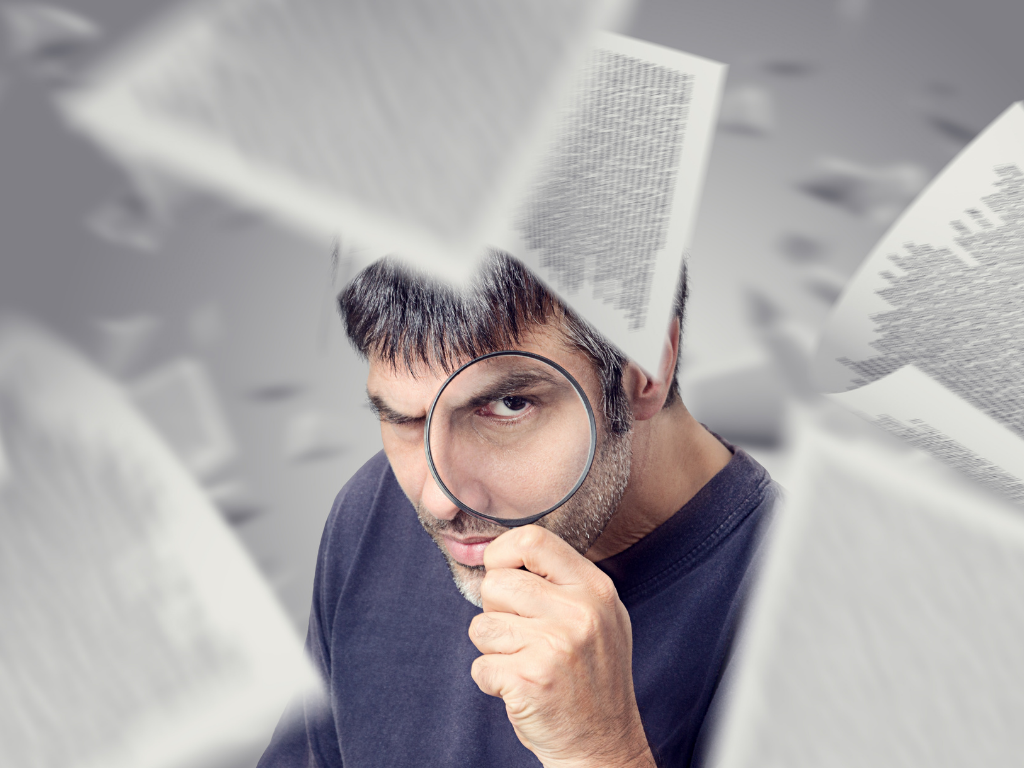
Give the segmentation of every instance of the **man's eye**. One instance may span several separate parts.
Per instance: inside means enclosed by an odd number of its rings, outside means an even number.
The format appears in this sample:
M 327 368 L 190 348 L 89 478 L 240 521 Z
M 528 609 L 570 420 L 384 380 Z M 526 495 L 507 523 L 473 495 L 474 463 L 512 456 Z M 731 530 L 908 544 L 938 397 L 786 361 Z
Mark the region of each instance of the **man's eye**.
M 389 422 L 385 421 L 390 427 L 394 433 L 404 439 L 422 439 L 423 429 L 423 424 L 422 420 L 411 420 L 409 421 L 393 421 Z
M 491 402 L 488 407 L 490 411 L 493 415 L 504 417 L 516 416 L 522 413 L 529 404 L 525 398 L 517 396 L 510 396 Z

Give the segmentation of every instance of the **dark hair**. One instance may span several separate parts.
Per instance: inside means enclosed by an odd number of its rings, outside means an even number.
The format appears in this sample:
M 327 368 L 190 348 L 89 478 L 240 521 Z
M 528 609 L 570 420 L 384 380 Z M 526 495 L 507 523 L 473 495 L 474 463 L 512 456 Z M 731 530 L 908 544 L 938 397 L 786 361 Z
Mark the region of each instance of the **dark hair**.
M 591 326 L 560 301 L 519 261 L 503 252 L 493 250 L 480 269 L 469 289 L 462 291 L 436 281 L 389 257 L 378 261 L 361 271 L 338 296 L 338 307 L 350 342 L 365 359 L 371 355 L 396 368 L 404 364 L 411 372 L 417 364 L 436 365 L 448 374 L 465 360 L 490 352 L 516 347 L 523 333 L 556 317 L 570 344 L 590 357 L 598 371 L 603 391 L 603 411 L 612 433 L 621 434 L 629 430 L 632 420 L 630 405 L 621 384 L 626 358 Z M 686 269 L 684 264 L 676 294 L 675 313 L 682 327 L 687 295 Z M 679 400 L 678 363 L 665 407 Z

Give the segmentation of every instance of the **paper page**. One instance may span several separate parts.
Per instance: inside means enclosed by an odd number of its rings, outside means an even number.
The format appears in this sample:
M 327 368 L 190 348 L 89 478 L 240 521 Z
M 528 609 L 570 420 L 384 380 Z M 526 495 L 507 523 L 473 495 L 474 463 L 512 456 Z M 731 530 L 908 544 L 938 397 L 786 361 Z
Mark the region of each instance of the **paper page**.
M 838 392 L 873 381 L 911 363 L 954 393 L 1024 436 L 1024 317 L 1021 307 L 1021 281 L 1024 276 L 1024 104 L 1011 106 L 939 174 L 876 246 L 846 289 L 828 321 L 815 362 L 815 375 L 823 391 Z
M 686 250 L 690 245 L 716 121 L 725 67 L 716 62 L 622 36 L 606 34 L 602 38 L 573 95 L 561 112 L 556 141 L 550 148 L 532 191 L 500 247 L 522 260 L 573 309 L 646 370 L 657 372 Z
M 194 764 L 194 759 L 266 737 L 292 693 L 315 682 L 294 629 L 246 553 L 193 480 L 134 409 L 126 393 L 55 339 L 23 324 L 0 325 L 0 421 L 8 472 L 0 488 L 0 611 L 0 764 L 25 768 L 168 768 Z
M 829 395 L 830 399 L 856 412 L 915 446 L 931 453 L 975 479 L 1015 501 L 1024 504 L 1024 438 L 1001 423 L 974 408 L 913 366 L 906 366 L 896 372 L 865 386 L 846 392 Z
M 961 485 L 945 485 L 938 473 L 924 471 L 912 456 L 879 443 L 846 441 L 813 433 L 801 439 L 789 499 L 774 522 L 761 577 L 744 626 L 729 701 L 715 739 L 714 768 L 813 768 L 1016 766 L 1024 752 L 1024 733 L 1019 720 L 1024 673 L 1020 652 L 1024 615 L 1019 586 L 1024 580 L 1024 521 L 1017 512 Z
M 320 239 L 341 235 L 379 253 L 395 251 L 438 274 L 459 277 L 474 265 L 524 191 L 537 162 L 539 143 L 553 127 L 552 109 L 593 44 L 594 30 L 622 22 L 630 0 L 355 0 L 219 0 L 213 3 L 193 3 L 171 14 L 98 67 L 89 85 L 65 96 L 61 103 L 70 123 L 103 144 L 115 157 L 162 169 L 272 213 Z
M 1018 102 L 1005 111 L 934 180 L 874 249 L 847 288 L 828 321 L 814 363 L 815 375 L 822 390 L 875 422 L 1019 502 L 1024 502 L 1024 313 L 1021 288 L 1024 283 L 1024 105 Z

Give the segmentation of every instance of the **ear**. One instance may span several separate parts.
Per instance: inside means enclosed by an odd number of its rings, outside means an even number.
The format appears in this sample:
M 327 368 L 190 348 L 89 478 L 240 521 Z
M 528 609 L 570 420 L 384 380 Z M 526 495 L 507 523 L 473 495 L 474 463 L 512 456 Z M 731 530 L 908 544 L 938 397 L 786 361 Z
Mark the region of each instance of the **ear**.
M 679 351 L 680 331 L 678 318 L 673 318 L 670 322 L 664 345 L 660 364 L 656 377 L 652 377 L 632 361 L 628 362 L 623 372 L 623 387 L 631 402 L 634 420 L 646 420 L 652 418 L 662 409 L 669 393 Z

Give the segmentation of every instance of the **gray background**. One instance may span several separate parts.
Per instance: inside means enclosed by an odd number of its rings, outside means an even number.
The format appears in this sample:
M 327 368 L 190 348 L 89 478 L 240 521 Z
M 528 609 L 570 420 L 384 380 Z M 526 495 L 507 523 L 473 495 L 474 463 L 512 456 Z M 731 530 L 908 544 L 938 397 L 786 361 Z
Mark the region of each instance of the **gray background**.
M 8 81 L 0 100 L 0 310 L 29 314 L 94 356 L 100 348 L 96 321 L 145 313 L 160 317 L 161 327 L 126 379 L 183 355 L 201 359 L 210 373 L 240 452 L 225 476 L 244 482 L 263 510 L 236 530 L 273 583 L 298 627 L 305 627 L 317 543 L 333 497 L 353 471 L 381 447 L 375 420 L 363 403 L 364 366 L 346 345 L 332 309 L 328 243 L 310 243 L 257 218 L 239 216 L 215 201 L 195 196 L 185 203 L 156 253 L 143 253 L 94 236 L 83 222 L 99 205 L 122 193 L 127 182 L 119 169 L 90 145 L 64 128 L 51 104 L 48 88 L 7 57 L 0 59 L 0 80 Z M 761 349 L 745 297 L 751 287 L 770 297 L 794 321 L 812 332 L 826 315 L 830 300 L 807 288 L 807 268 L 786 257 L 779 243 L 793 233 L 821 242 L 821 264 L 838 276 L 848 276 L 884 230 L 884 223 L 858 217 L 798 189 L 822 157 L 837 157 L 873 167 L 912 162 L 931 177 L 964 145 L 963 135 L 979 130 L 1024 93 L 1024 4 L 1018 0 L 828 0 L 650 0 L 640 3 L 630 31 L 635 36 L 729 63 L 729 87 L 759 86 L 773 103 L 774 126 L 762 132 L 722 130 L 717 137 L 691 258 L 692 294 L 685 345 L 684 401 L 691 370 L 741 359 Z M 286 419 L 309 406 L 333 413 L 341 420 L 345 451 L 315 461 L 289 462 L 281 449 Z M 100 23 L 105 47 L 167 5 L 153 0 L 85 0 L 66 6 Z M 190 314 L 209 307 L 222 319 L 223 334 L 201 344 L 188 332 Z M 299 386 L 296 396 L 269 402 L 250 397 L 252 388 L 278 384 Z M 778 455 L 763 434 L 752 450 L 771 467 Z M 723 404 L 692 404 L 713 428 Z M 935 128 L 936 116 L 959 130 Z

